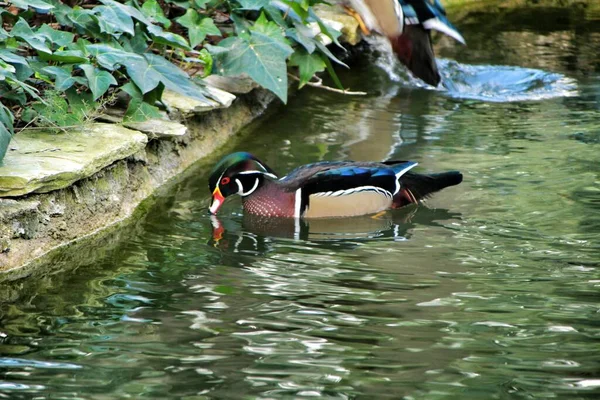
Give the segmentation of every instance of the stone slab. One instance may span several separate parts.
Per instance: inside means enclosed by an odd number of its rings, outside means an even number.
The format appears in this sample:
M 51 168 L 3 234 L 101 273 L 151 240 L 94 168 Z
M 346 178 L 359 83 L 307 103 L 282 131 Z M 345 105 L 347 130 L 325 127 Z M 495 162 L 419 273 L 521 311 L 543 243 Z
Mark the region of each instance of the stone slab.
M 230 93 L 241 94 L 246 94 L 260 86 L 255 82 L 248 76 L 244 74 L 245 75 L 235 76 L 236 77 L 229 76 L 211 75 L 203 79 L 212 86 Z
M 42 193 L 66 187 L 77 181 L 93 174 L 116 161 L 130 156 L 144 148 L 148 140 L 146 134 L 113 124 L 91 124 L 84 127 L 64 133 L 58 133 L 42 130 L 26 130 L 14 136 L 7 153 L 0 167 L 0 197 L 13 197 L 33 193 Z
M 161 119 L 151 119 L 141 122 L 124 122 L 125 127 L 140 131 L 146 134 L 151 139 L 173 139 L 184 136 L 186 135 L 188 128 L 184 125 L 180 123 Z
M 208 103 L 204 102 L 198 100 L 167 89 L 163 92 L 162 98 L 162 102 L 166 105 L 168 110 L 175 110 L 184 116 L 188 116 L 221 108 L 229 108 L 237 96 L 223 90 L 210 86 L 206 86 L 205 89 L 209 92 L 211 99 Z

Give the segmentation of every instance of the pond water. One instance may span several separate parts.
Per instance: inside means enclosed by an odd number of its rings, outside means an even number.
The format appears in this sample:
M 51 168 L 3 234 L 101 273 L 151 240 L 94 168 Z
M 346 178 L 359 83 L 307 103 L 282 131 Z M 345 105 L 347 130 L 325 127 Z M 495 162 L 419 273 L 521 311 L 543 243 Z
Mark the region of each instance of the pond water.
M 455 47 L 442 39 L 439 44 L 447 90 L 431 90 L 415 84 L 396 66 L 364 56 L 341 78 L 351 89 L 368 91 L 366 97 L 350 97 L 315 89 L 304 90 L 250 127 L 225 149 L 196 166 L 153 201 L 146 215 L 116 233 L 118 240 L 88 244 L 86 260 L 41 277 L 3 284 L 0 312 L 0 398 L 50 399 L 173 398 L 289 398 L 494 399 L 525 398 L 590 399 L 600 397 L 600 35 L 597 24 L 575 25 L 566 17 L 537 32 L 524 22 L 495 31 L 468 24 L 461 28 L 470 47 Z M 296 166 L 320 160 L 365 160 L 406 159 L 420 162 L 419 171 L 462 170 L 465 182 L 439 193 L 422 205 L 391 212 L 377 219 L 368 217 L 304 224 L 301 237 L 294 239 L 289 226 L 263 224 L 242 216 L 239 200 L 228 201 L 216 220 L 208 216 L 207 172 L 220 157 L 234 150 L 248 150 L 282 174 Z

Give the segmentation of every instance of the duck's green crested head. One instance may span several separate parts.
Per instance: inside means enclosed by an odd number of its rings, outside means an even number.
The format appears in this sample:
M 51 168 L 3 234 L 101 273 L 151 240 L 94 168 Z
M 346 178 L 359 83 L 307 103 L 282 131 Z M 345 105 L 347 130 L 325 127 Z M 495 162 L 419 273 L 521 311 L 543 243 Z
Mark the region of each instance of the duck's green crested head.
M 236 194 L 245 195 L 249 194 L 247 186 L 249 181 L 254 182 L 253 178 L 267 176 L 276 179 L 277 177 L 274 171 L 248 152 L 236 152 L 224 157 L 212 170 L 209 177 L 209 188 L 213 196 L 213 200 L 210 209 L 211 214 L 215 214 L 222 204 L 225 198 L 231 195 Z

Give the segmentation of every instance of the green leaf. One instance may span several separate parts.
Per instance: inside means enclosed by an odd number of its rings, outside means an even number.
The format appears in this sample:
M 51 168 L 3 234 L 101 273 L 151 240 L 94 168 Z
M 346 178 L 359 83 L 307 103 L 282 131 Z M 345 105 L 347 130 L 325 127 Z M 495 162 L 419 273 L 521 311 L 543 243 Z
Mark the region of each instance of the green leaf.
M 239 9 L 248 10 L 259 10 L 269 5 L 269 0 L 237 0 L 240 6 Z
M 94 14 L 92 10 L 83 9 L 76 7 L 70 12 L 66 14 L 67 19 L 71 21 L 79 33 L 87 33 L 93 37 L 99 36 L 100 32 L 98 17 Z
M 11 36 L 6 30 L 1 27 L 0 28 L 0 41 L 5 41 L 9 38 L 11 37 Z
M 37 31 L 40 35 L 44 36 L 49 41 L 54 44 L 58 47 L 63 47 L 68 45 L 73 42 L 75 35 L 69 32 L 61 31 L 54 29 L 47 24 L 43 24 Z
M 28 43 L 31 47 L 38 51 L 45 53 L 51 53 L 50 48 L 46 45 L 44 36 L 37 33 L 32 30 L 27 23 L 23 18 L 19 18 L 17 22 L 13 27 L 11 33 L 13 37 L 17 37 Z
M 99 65 L 108 70 L 115 70 L 121 65 L 125 65 L 128 59 L 143 59 L 142 55 L 126 52 L 119 48 L 106 44 L 85 44 L 86 51 L 95 58 Z
M 174 33 L 164 31 L 160 26 L 156 25 L 150 25 L 146 27 L 155 42 L 187 50 L 191 50 L 191 49 L 186 39 L 181 36 Z
M 259 32 L 253 32 L 249 41 L 239 37 L 227 42 L 229 48 L 223 48 L 219 46 L 212 46 L 208 47 L 216 62 L 216 71 L 221 75 L 238 75 L 246 73 L 257 83 L 273 92 L 283 101 L 287 102 L 287 77 L 286 58 L 293 53 L 292 47 Z
M 95 100 L 102 96 L 108 90 L 111 85 L 117 85 L 116 79 L 108 72 L 95 67 L 89 64 L 80 64 L 79 68 L 83 70 L 86 77 L 88 81 L 89 87 L 92 92 L 93 96 L 93 100 Z
M 119 3 L 113 0 L 101 0 L 99 1 L 105 5 L 118 8 L 125 13 L 135 19 L 141 22 L 146 25 L 151 25 L 152 21 L 145 16 L 142 12 L 131 6 Z
M 286 35 L 301 45 L 306 49 L 308 53 L 313 53 L 316 47 L 316 41 L 313 37 L 312 32 L 310 32 L 310 29 L 300 24 L 295 24 L 295 28 L 291 28 L 286 30 Z
M 165 17 L 164 13 L 157 0 L 146 0 L 141 8 L 142 13 L 148 17 L 155 20 L 160 23 L 166 28 L 169 29 L 172 23 L 169 19 Z
M 14 132 L 13 124 L 14 122 L 14 117 L 10 110 L 4 105 L 0 102 L 0 163 L 5 155 L 12 135 L 10 134 Z
M 317 72 L 321 72 L 325 70 L 326 64 L 320 55 L 316 53 L 310 54 L 303 49 L 299 49 L 290 57 L 289 66 L 298 66 L 300 81 L 299 88 L 303 87 Z
M 91 44 L 85 47 L 96 59 L 99 65 L 111 71 L 116 69 L 121 65 L 125 67 L 129 76 L 134 83 L 141 89 L 142 93 L 146 93 L 155 88 L 160 82 L 160 77 L 153 73 L 146 59 L 141 55 L 124 51 L 115 47 L 104 44 Z
M 55 77 L 55 89 L 61 92 L 68 89 L 76 83 L 87 85 L 88 83 L 86 79 L 82 77 L 72 77 L 72 66 L 50 66 L 43 69 L 42 71 L 51 75 Z
M 98 16 L 98 21 L 101 32 L 107 33 L 119 38 L 122 33 L 134 34 L 134 25 L 132 17 L 121 8 L 113 5 L 105 6 L 98 6 L 93 9 L 94 14 Z
M 188 9 L 185 15 L 176 19 L 178 23 L 188 29 L 188 35 L 190 40 L 190 44 L 192 48 L 203 42 L 207 35 L 214 35 L 221 36 L 221 32 L 219 30 L 214 24 L 213 20 L 210 18 L 201 18 L 199 14 L 193 9 Z
M 349 68 L 347 64 L 344 63 L 336 57 L 331 52 L 327 47 L 319 41 L 317 40 L 315 43 L 317 47 L 322 53 L 326 55 L 328 59 L 332 60 L 338 64 L 343 66 L 347 68 Z
M 204 78 L 208 76 L 212 73 L 213 65 L 213 59 L 212 55 L 208 52 L 208 50 L 203 48 L 199 53 L 198 58 L 204 65 L 204 69 L 203 73 L 202 78 Z
M 254 25 L 250 28 L 251 32 L 258 32 L 284 43 L 289 44 L 285 38 L 282 30 L 275 22 L 268 21 L 264 13 L 261 13 L 260 17 L 256 21 Z
M 209 3 L 213 0 L 194 0 L 194 4 L 197 8 L 202 9 L 204 9 L 208 3 Z
M 316 21 L 322 33 L 329 37 L 338 47 L 343 48 L 337 39 L 341 36 L 341 32 L 329 27 L 328 25 L 324 24 L 322 20 L 318 17 L 312 8 L 310 8 L 309 13 L 310 19 Z
M 323 60 L 325 63 L 327 67 L 327 71 L 337 87 L 338 88 L 342 90 L 344 90 L 344 88 L 333 67 L 329 58 L 324 56 Z
M 67 50 L 65 51 L 56 51 L 50 55 L 42 53 L 41 52 L 39 58 L 44 61 L 55 61 L 63 63 L 75 63 L 90 62 L 86 56 L 82 51 L 78 50 Z
M 206 91 L 200 86 L 194 83 L 185 72 L 164 58 L 160 56 L 150 53 L 146 53 L 144 56 L 148 62 L 149 69 L 146 74 L 150 77 L 156 77 L 164 84 L 166 88 L 184 95 L 203 101 L 208 102 L 208 101 L 205 95 Z
M 26 10 L 31 7 L 39 11 L 47 11 L 53 9 L 54 7 L 53 5 L 41 0 L 11 0 L 10 3 L 19 8 Z
M 153 118 L 161 118 L 162 116 L 159 109 L 155 106 L 145 101 L 142 94 L 136 86 L 131 83 L 127 83 L 120 88 L 127 93 L 131 98 L 125 114 L 125 119 L 129 121 L 138 122 Z
M 21 56 L 14 53 L 8 49 L 0 49 L 0 59 L 1 59 L 8 63 L 13 65 L 16 64 L 22 64 L 26 65 L 28 64 L 27 59 Z

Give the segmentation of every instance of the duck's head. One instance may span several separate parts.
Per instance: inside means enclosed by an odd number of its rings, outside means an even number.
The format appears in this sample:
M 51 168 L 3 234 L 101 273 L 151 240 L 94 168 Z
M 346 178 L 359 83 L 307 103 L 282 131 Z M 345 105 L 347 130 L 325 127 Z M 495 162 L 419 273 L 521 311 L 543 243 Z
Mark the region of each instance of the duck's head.
M 237 193 L 241 196 L 247 196 L 254 192 L 262 183 L 266 177 L 277 179 L 277 176 L 274 171 L 259 160 L 250 154 L 245 152 L 237 152 L 224 157 L 213 169 L 209 178 L 209 188 L 212 193 L 212 202 L 209 210 L 211 214 L 216 214 L 226 198 Z

